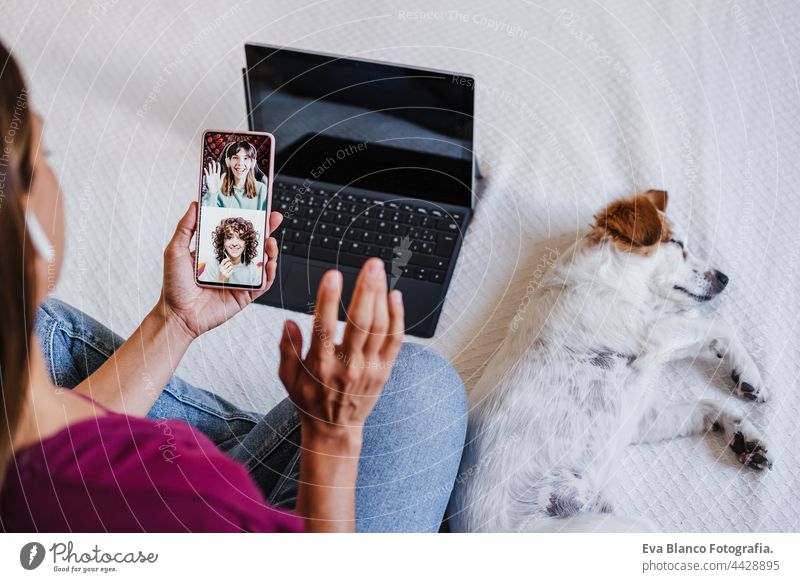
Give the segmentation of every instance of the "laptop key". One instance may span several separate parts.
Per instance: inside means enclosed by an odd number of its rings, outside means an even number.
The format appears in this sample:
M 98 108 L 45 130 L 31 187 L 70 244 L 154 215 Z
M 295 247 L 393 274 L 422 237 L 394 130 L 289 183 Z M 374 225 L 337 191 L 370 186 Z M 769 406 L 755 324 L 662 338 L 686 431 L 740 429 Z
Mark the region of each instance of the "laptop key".
M 297 231 L 292 234 L 292 241 L 298 243 L 304 244 L 308 243 L 310 235 L 306 232 L 301 231 Z
M 448 219 L 443 220 L 438 220 L 435 226 L 437 230 L 448 232 L 458 232 L 458 224 Z
M 443 283 L 445 273 L 441 271 L 431 270 L 429 276 L 429 281 L 437 283 Z
M 424 268 L 418 267 L 416 267 L 413 274 L 414 278 L 420 280 L 427 280 L 428 278 L 428 270 Z
M 433 256 L 420 253 L 412 253 L 408 263 L 417 266 L 426 267 L 432 269 L 438 269 L 445 270 L 447 269 L 448 259 Z
M 438 237 L 438 242 L 436 245 L 436 254 L 448 257 L 452 255 L 455 246 L 456 240 L 456 236 L 454 235 L 445 234 Z

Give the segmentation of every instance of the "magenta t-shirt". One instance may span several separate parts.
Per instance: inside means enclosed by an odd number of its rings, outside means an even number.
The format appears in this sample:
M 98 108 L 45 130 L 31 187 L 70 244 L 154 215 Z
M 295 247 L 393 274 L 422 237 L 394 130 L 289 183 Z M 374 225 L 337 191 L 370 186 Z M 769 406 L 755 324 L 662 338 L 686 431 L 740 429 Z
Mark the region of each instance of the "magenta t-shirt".
M 244 467 L 226 456 L 206 437 L 182 421 L 156 421 L 109 412 L 106 416 L 82 420 L 66 427 L 56 434 L 16 452 L 9 465 L 0 497 L 0 529 L 9 532 L 298 532 L 304 527 L 299 517 L 268 506 Z

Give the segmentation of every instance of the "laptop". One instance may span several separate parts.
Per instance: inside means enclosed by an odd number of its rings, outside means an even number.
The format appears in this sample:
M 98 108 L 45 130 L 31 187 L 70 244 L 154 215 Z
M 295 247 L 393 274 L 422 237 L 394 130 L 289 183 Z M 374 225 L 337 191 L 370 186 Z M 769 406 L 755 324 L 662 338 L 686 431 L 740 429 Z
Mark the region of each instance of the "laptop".
M 313 312 L 319 280 L 329 268 L 342 271 L 344 283 L 340 320 L 344 320 L 359 269 L 370 256 L 384 260 L 389 286 L 403 292 L 407 334 L 425 338 L 433 337 L 474 205 L 475 160 L 473 150 L 474 78 L 466 75 L 247 43 L 244 78 L 250 131 L 268 131 L 276 137 L 275 174 L 272 192 L 272 208 L 285 214 L 283 224 L 274 234 L 280 245 L 279 271 L 272 288 L 258 299 L 260 303 L 306 313 Z

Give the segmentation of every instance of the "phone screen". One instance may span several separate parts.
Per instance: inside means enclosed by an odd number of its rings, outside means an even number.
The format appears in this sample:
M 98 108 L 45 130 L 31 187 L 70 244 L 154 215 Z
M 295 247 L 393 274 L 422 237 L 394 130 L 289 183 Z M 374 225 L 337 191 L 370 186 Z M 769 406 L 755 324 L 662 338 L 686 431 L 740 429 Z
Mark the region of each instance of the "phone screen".
M 268 235 L 268 218 L 271 207 L 271 190 L 273 174 L 274 146 L 273 137 L 268 133 L 245 132 L 228 132 L 209 130 L 203 134 L 199 196 L 199 221 L 196 260 L 196 280 L 199 285 L 254 289 L 261 288 L 264 275 L 264 246 Z

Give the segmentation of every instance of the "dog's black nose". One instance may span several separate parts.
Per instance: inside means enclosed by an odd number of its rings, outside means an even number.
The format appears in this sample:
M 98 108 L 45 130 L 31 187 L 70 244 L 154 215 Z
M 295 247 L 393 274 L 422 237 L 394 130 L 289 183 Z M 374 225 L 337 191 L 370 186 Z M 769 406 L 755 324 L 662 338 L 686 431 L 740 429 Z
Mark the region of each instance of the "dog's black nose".
M 714 270 L 714 274 L 716 278 L 721 286 L 721 288 L 724 288 L 727 284 L 729 280 L 729 277 L 720 271 L 716 270 Z

